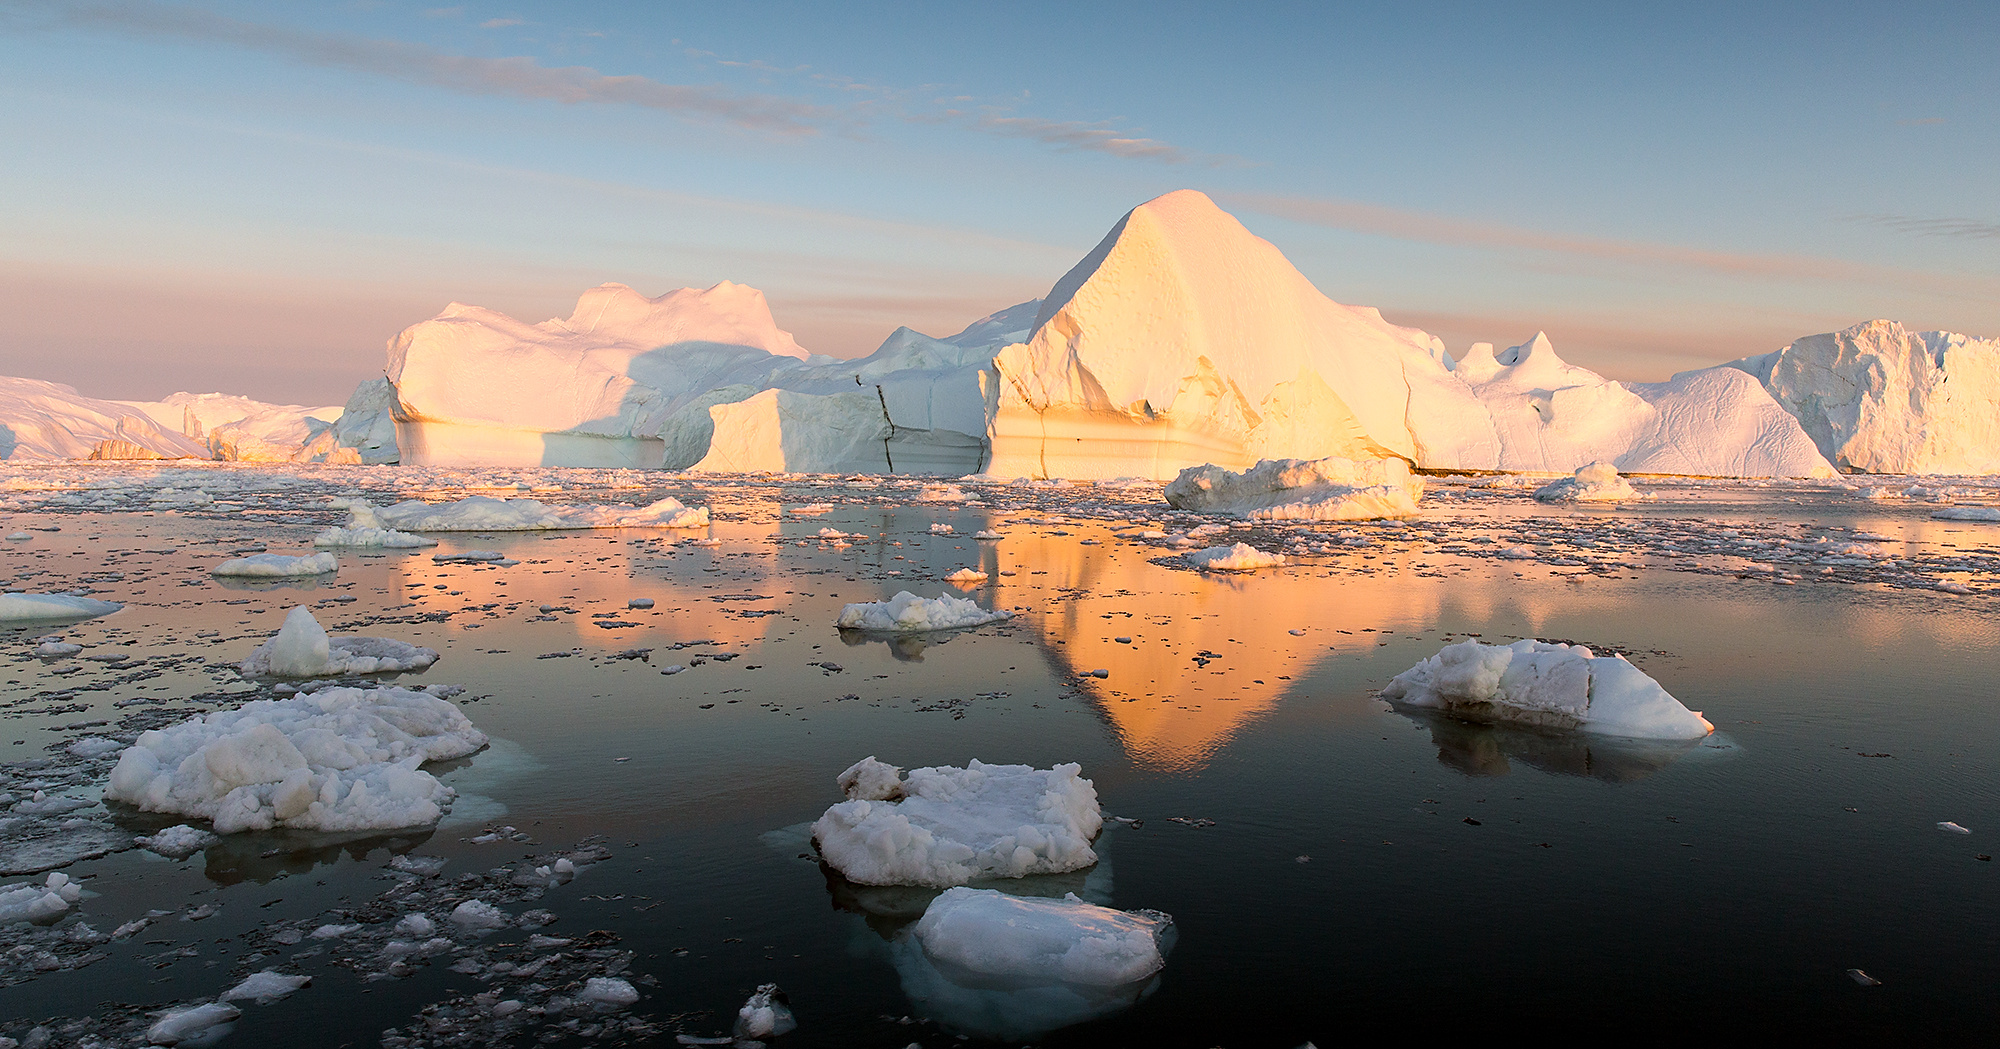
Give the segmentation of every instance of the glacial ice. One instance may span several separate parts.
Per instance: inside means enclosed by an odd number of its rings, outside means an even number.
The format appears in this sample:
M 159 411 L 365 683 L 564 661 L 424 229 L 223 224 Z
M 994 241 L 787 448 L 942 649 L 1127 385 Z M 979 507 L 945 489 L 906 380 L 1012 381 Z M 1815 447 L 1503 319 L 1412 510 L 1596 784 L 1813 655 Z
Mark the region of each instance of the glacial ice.
M 261 644 L 238 666 L 241 673 L 249 677 L 280 677 L 303 678 L 398 672 L 427 668 L 438 660 L 438 652 L 390 638 L 362 637 L 330 637 L 305 605 L 292 608 L 278 633 Z
M 966 767 L 917 768 L 900 777 L 895 768 L 868 758 L 842 773 L 839 781 L 850 799 L 829 808 L 813 826 L 813 837 L 825 862 L 853 882 L 870 885 L 913 885 L 943 888 L 987 878 L 1011 878 L 1084 869 L 1097 861 L 1090 844 L 1103 825 L 1095 789 L 1073 762 L 1042 771 L 1025 765 L 989 765 L 972 759 Z
M 436 823 L 454 793 L 419 767 L 426 762 L 467 756 L 485 745 L 486 738 L 455 705 L 424 692 L 394 687 L 367 689 L 338 687 L 278 700 L 261 700 L 141 734 L 112 771 L 103 796 L 147 810 L 209 819 L 219 835 L 278 827 L 331 831 L 402 828 Z
M 1572 477 L 1560 479 L 1536 490 L 1533 498 L 1543 502 L 1628 501 L 1643 499 L 1647 497 L 1621 476 L 1616 467 L 1606 462 L 1599 461 L 1577 469 Z
M 65 621 L 95 618 L 118 611 L 124 606 L 119 603 L 68 595 L 51 595 L 20 593 L 0 594 L 0 624 Z
M 1650 739 L 1697 739 L 1712 732 L 1714 727 L 1697 712 L 1690 711 L 1652 679 L 1619 655 L 1597 656 L 1586 646 L 1523 640 L 1507 645 L 1490 645 L 1470 640 L 1452 644 L 1396 677 L 1380 691 L 1383 698 L 1415 707 L 1439 708 L 1469 718 Z
M 140 410 L 126 404 L 84 396 L 68 385 L 23 378 L 0 377 L 0 459 L 209 459 L 206 447 L 162 426 Z
M 1409 517 L 1417 514 L 1423 481 L 1411 475 L 1407 461 L 1396 457 L 1362 460 L 1332 457 L 1315 460 L 1264 460 L 1239 473 L 1210 464 L 1185 469 L 1164 488 L 1164 498 L 1174 508 L 1204 512 L 1226 512 L 1253 519 L 1343 521 Z
M 259 578 L 299 578 L 331 574 L 338 570 L 338 559 L 328 551 L 300 556 L 264 553 L 226 560 L 211 569 L 211 574 L 224 577 Z
M 1250 571 L 1284 565 L 1288 559 L 1285 554 L 1260 551 L 1245 543 L 1240 542 L 1227 546 L 1218 546 L 1186 553 L 1181 556 L 1195 567 L 1210 571 Z
M 973 600 L 944 594 L 932 599 L 926 599 L 902 590 L 887 601 L 851 603 L 844 605 L 836 621 L 837 628 L 867 631 L 906 633 L 974 627 L 1012 618 L 1015 613 L 1004 609 L 984 609 Z
M 211 458 L 228 461 L 358 463 L 362 460 L 352 449 L 340 446 L 334 429 L 344 410 L 339 406 L 310 407 L 295 405 L 274 405 L 239 396 L 218 393 L 198 394 L 178 392 L 156 402 L 119 402 L 143 412 L 163 427 L 205 444 Z

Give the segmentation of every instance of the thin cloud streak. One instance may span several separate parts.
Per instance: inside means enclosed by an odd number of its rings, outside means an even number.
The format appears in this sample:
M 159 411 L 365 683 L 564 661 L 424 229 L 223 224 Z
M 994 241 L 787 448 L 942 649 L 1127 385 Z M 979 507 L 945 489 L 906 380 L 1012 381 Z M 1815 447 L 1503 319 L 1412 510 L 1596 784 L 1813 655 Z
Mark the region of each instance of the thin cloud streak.
M 58 9 L 59 23 L 142 35 L 165 35 L 277 54 L 315 65 L 351 69 L 396 80 L 473 94 L 547 100 L 570 104 L 623 105 L 657 110 L 685 117 L 717 120 L 755 130 L 788 134 L 810 134 L 839 119 L 836 110 L 793 99 L 732 93 L 719 87 L 671 84 L 636 75 L 610 76 L 588 67 L 547 67 L 526 56 L 491 58 L 447 54 L 416 44 L 307 31 L 232 19 L 197 9 L 136 0 L 122 2 L 67 5 Z
M 1781 281 L 1832 282 L 1894 287 L 1950 296 L 1988 298 L 2000 292 L 2000 280 L 1931 273 L 1817 257 L 1783 254 L 1718 252 L 1667 244 L 1565 235 L 1343 200 L 1258 194 L 1224 194 L 1218 196 L 1231 205 L 1306 224 L 1403 240 L 1457 247 L 1538 252 L 1603 261 Z
M 1095 151 L 1122 158 L 1181 164 L 1193 159 L 1186 151 L 1159 140 L 1135 136 L 1098 124 L 1075 121 L 1055 121 L 1037 118 L 986 114 L 973 119 L 969 126 L 977 130 L 1007 137 L 1031 139 L 1066 151 Z
M 1894 215 L 1854 215 L 1853 220 L 1920 236 L 1937 236 L 1972 239 L 2000 239 L 2000 223 L 1962 218 L 1924 218 Z

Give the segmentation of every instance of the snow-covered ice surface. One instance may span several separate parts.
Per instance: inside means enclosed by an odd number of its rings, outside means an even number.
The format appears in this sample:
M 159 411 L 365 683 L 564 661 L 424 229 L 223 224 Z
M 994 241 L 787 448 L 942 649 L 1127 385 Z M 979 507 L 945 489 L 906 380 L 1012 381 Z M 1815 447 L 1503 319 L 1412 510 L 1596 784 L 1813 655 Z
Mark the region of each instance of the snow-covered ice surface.
M 369 637 L 330 637 L 306 606 L 297 606 L 290 611 L 278 633 L 257 647 L 239 666 L 243 675 L 302 678 L 402 672 L 427 668 L 438 660 L 438 652 L 394 639 Z
M 1673 698 L 1658 683 L 1618 655 L 1598 657 L 1585 646 L 1523 640 L 1507 645 L 1492 645 L 1470 640 L 1451 645 L 1391 680 L 1381 693 L 1384 698 L 1420 707 L 1438 707 L 1462 716 L 1649 739 L 1698 739 L 1714 731 L 1711 723 Z
M 849 603 L 842 608 L 835 623 L 839 628 L 865 631 L 907 633 L 969 628 L 1012 618 L 1014 613 L 1008 610 L 983 608 L 971 599 L 942 594 L 936 598 L 923 598 L 906 591 L 901 591 L 886 601 Z
M 392 829 L 436 823 L 454 793 L 421 767 L 423 763 L 467 756 L 486 744 L 486 737 L 453 705 L 429 694 L 385 685 L 374 689 L 330 688 L 281 700 L 263 700 L 143 734 L 120 758 L 105 787 L 105 796 L 140 809 L 209 819 L 219 835 L 281 827 L 327 831 Z
M 120 603 L 117 616 L 13 630 L 0 683 L 0 883 L 41 887 L 63 873 L 79 898 L 50 921 L 0 927 L 0 1037 L 47 1025 L 56 1044 L 138 1045 L 163 1014 L 233 998 L 236 1042 L 283 1036 L 304 1049 L 569 1039 L 673 1044 L 676 1035 L 725 1038 L 752 989 L 781 982 L 800 1027 L 773 1044 L 1117 1044 L 1282 1045 L 1402 1035 L 1445 994 L 1490 1021 L 1583 1037 L 1629 1019 L 1634 984 L 1679 991 L 1687 972 L 1728 971 L 1746 995 L 1705 997 L 1705 1021 L 1838 1040 L 1866 1028 L 1846 967 L 1936 988 L 1922 1013 L 1897 1012 L 1888 1035 L 1945 1040 L 1981 1021 L 1990 970 L 1968 933 L 1995 921 L 1981 885 L 2000 818 L 1978 785 L 2000 770 L 2000 734 L 1979 700 L 1995 676 L 2000 545 L 1993 523 L 1931 516 L 2000 506 L 2000 483 L 1979 475 L 1736 482 L 1639 475 L 1644 502 L 1539 503 L 1541 477 L 1427 475 L 1417 515 L 1390 521 L 1272 520 L 1173 508 L 1158 483 L 933 477 L 152 462 L 0 466 L 0 576 L 20 590 Z M 913 765 L 997 760 L 1088 769 L 1104 823 L 1083 869 L 969 883 L 1024 897 L 1173 912 L 1185 938 L 1128 1000 L 942 980 L 913 933 L 939 888 L 860 884 L 823 865 L 808 831 L 847 759 L 871 753 Z M 206 819 L 100 800 L 126 747 L 190 720 L 369 681 L 242 677 L 237 664 L 302 604 L 332 636 L 384 636 L 443 653 L 426 692 L 495 737 L 487 750 L 421 767 L 458 796 L 436 824 L 385 830 L 247 830 L 202 840 Z M 1717 725 L 1700 739 L 1651 740 L 1467 717 L 1372 697 L 1395 677 L 1449 645 L 1525 638 L 1621 657 Z M 445 506 L 472 496 L 628 512 L 666 498 L 711 511 L 700 541 L 670 528 L 432 533 L 436 550 L 339 549 L 339 573 L 246 586 L 207 573 L 221 559 L 301 549 L 352 514 L 331 498 Z M 845 604 L 942 593 L 964 568 L 986 574 L 977 605 L 1015 614 L 976 632 L 837 631 Z M 1660 913 L 1663 905 L 1704 914 L 1704 935 L 1639 922 L 1621 929 L 1619 966 L 1578 966 L 1559 989 L 1490 981 L 1601 938 L 1603 913 Z M 1280 572 L 1193 573 L 1183 553 L 1238 543 L 1288 559 Z M 858 799 L 894 812 L 904 779 L 887 768 L 850 778 Z M 313 983 L 266 1005 L 232 991 L 267 970 Z M 1908 898 L 1951 893 L 1952 922 L 1910 925 Z M 1914 978 L 1897 951 L 1850 957 L 1853 942 L 1903 944 L 1927 963 Z M 1318 1000 L 1331 985 L 1346 995 L 1336 1018 L 1269 1004 Z M 1662 878 L 1599 877 L 1604 856 Z M 1465 928 L 1488 929 L 1467 966 Z M 798 826 L 779 849 L 758 829 Z
M 1043 770 L 1024 765 L 989 765 L 974 759 L 964 768 L 948 766 L 913 769 L 892 788 L 898 770 L 868 757 L 839 777 L 849 800 L 830 807 L 813 826 L 813 837 L 825 861 L 849 880 L 868 885 L 956 886 L 980 879 L 1013 878 L 1083 869 L 1097 861 L 1089 844 L 1103 825 L 1096 791 L 1074 762 Z

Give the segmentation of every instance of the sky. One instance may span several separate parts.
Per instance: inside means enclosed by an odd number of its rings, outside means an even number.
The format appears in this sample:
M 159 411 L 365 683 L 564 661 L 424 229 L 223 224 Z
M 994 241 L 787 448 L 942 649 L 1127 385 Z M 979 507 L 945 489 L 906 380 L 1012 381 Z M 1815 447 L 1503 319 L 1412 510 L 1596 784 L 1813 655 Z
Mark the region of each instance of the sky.
M 868 3 L 284 3 L 0 0 L 0 373 L 65 382 L 92 396 L 137 399 L 215 390 L 308 405 L 341 403 L 359 380 L 381 374 L 387 340 L 456 300 L 535 320 L 567 315 L 583 289 L 614 280 L 651 294 L 731 280 L 764 290 L 778 322 L 810 350 L 849 358 L 870 352 L 899 325 L 947 336 L 982 315 L 1041 295 L 1131 207 L 1176 188 L 1199 188 L 1280 250 L 1328 296 L 1438 334 L 1457 355 L 1475 340 L 1510 346 L 1545 330 L 1563 357 L 1620 379 L 1653 380 L 1882 316 L 1915 328 L 2000 337 L 2000 4 Z

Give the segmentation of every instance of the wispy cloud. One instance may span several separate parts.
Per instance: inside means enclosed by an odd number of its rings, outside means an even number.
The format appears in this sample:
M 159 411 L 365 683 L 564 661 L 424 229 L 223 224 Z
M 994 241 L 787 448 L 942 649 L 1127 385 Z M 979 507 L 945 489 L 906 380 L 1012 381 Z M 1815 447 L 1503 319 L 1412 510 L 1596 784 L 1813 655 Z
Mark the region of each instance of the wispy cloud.
M 1920 236 L 1936 236 L 1973 239 L 2000 239 L 2000 222 L 1960 218 L 1928 218 L 1894 215 L 1858 215 L 1850 217 L 1854 220 Z
M 1231 205 L 1303 223 L 1403 240 L 1450 246 L 1549 254 L 1587 260 L 1781 281 L 1841 282 L 1895 287 L 1956 296 L 1991 296 L 2000 291 L 2000 280 L 1932 273 L 1837 259 L 1790 254 L 1726 252 L 1653 242 L 1569 235 L 1344 200 L 1256 194 L 1218 194 L 1219 200 Z
M 716 120 L 755 130 L 793 134 L 814 132 L 840 119 L 836 110 L 794 99 L 736 93 L 716 86 L 670 84 L 637 75 L 609 76 L 588 67 L 547 67 L 528 57 L 489 58 L 447 54 L 416 44 L 309 31 L 232 19 L 198 9 L 139 0 L 65 5 L 54 8 L 58 22 L 150 36 L 164 35 L 279 54 L 314 65 L 346 68 L 394 79 L 472 94 L 506 96 L 580 104 L 624 105 L 657 110 L 688 118 Z
M 525 24 L 524 20 L 517 18 L 493 18 L 480 23 L 480 27 L 484 29 L 496 29 L 513 27 Z
M 969 126 L 981 131 L 1002 136 L 1034 140 L 1061 150 L 1099 152 L 1122 158 L 1177 164 L 1193 159 L 1187 151 L 1162 141 L 1139 136 L 1097 123 L 1052 120 L 985 113 L 969 119 Z

